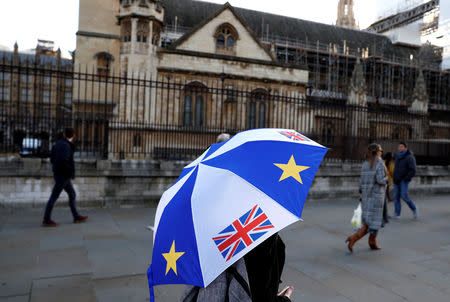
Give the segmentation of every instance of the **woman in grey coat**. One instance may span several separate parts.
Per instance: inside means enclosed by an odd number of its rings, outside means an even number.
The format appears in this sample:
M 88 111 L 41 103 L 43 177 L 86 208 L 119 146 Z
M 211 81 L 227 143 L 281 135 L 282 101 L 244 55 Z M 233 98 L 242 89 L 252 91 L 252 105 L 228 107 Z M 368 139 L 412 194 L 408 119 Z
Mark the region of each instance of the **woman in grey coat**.
M 361 172 L 360 183 L 360 191 L 362 194 L 362 216 L 363 226 L 354 234 L 347 238 L 346 242 L 348 242 L 348 248 L 352 253 L 354 244 L 368 233 L 370 233 L 369 240 L 369 245 L 371 249 L 376 250 L 380 249 L 376 242 L 377 233 L 381 226 L 383 218 L 383 204 L 385 193 L 386 185 L 388 182 L 388 178 L 386 177 L 385 166 L 381 156 L 383 151 L 380 145 L 376 144 L 370 144 L 366 153 L 366 160 L 363 164 Z

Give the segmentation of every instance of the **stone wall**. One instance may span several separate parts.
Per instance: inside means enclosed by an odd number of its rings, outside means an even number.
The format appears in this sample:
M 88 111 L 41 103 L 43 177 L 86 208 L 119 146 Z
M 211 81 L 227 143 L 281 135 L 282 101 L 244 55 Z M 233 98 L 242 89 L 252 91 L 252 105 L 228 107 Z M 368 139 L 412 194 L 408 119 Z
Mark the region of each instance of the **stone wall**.
M 163 192 L 175 181 L 186 162 L 169 162 L 150 160 L 77 160 L 77 178 L 73 181 L 77 194 L 77 203 L 82 206 L 111 207 L 140 205 L 155 206 Z M 50 162 L 46 159 L 40 159 L 0 158 L 0 207 L 43 207 L 51 192 L 53 182 Z M 346 199 L 358 197 L 359 174 L 360 164 L 334 164 L 328 163 L 321 166 L 307 198 L 311 201 L 323 199 Z M 425 194 L 450 193 L 450 167 L 424 167 L 418 167 L 417 175 L 413 180 L 410 186 L 411 194 Z M 67 195 L 63 192 L 57 205 L 67 206 Z

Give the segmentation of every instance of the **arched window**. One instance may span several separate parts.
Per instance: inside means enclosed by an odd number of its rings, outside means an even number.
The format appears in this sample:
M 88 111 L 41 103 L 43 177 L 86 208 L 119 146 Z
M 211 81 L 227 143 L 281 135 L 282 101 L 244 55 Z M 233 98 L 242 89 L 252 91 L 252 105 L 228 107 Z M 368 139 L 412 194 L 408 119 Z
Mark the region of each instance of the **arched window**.
M 184 126 L 203 126 L 205 121 L 205 109 L 206 101 L 208 96 L 208 92 L 207 88 L 203 84 L 195 82 L 187 85 L 184 88 L 183 123 Z
M 97 72 L 99 76 L 105 77 L 109 75 L 111 67 L 111 64 L 114 59 L 114 57 L 110 54 L 106 52 L 100 52 L 95 55 L 95 56 L 97 60 Z
M 235 52 L 236 41 L 238 40 L 238 34 L 236 30 L 232 25 L 228 23 L 224 23 L 218 27 L 214 36 L 216 43 L 216 52 L 224 54 L 234 54 Z
M 267 127 L 267 112 L 268 92 L 264 89 L 255 89 L 250 95 L 250 99 L 248 107 L 247 122 L 249 129 L 256 128 L 263 128 Z

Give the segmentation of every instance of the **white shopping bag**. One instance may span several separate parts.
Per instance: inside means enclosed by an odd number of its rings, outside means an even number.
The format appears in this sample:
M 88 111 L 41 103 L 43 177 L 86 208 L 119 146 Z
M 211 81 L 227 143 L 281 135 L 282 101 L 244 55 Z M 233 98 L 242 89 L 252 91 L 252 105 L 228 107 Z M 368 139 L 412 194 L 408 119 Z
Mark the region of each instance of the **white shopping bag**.
M 351 221 L 352 226 L 354 230 L 357 230 L 361 228 L 362 224 L 362 211 L 361 204 L 360 202 L 358 206 L 354 211 L 354 213 L 352 218 Z

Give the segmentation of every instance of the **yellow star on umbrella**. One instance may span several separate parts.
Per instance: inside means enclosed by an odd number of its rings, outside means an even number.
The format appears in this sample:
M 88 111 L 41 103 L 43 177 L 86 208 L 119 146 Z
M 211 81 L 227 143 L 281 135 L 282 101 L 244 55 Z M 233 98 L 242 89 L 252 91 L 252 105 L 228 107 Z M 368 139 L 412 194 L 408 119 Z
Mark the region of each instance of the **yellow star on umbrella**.
M 287 164 L 281 164 L 275 163 L 273 164 L 283 170 L 283 174 L 281 176 L 279 180 L 279 182 L 287 178 L 292 177 L 300 183 L 303 184 L 302 180 L 300 176 L 300 172 L 301 172 L 310 168 L 311 167 L 305 166 L 300 166 L 296 165 L 296 163 L 293 154 Z
M 176 261 L 186 252 L 176 252 L 175 249 L 175 241 L 173 241 L 173 243 L 168 253 L 162 253 L 163 257 L 165 258 L 167 262 L 166 271 L 166 276 L 171 268 L 177 276 L 177 272 Z

